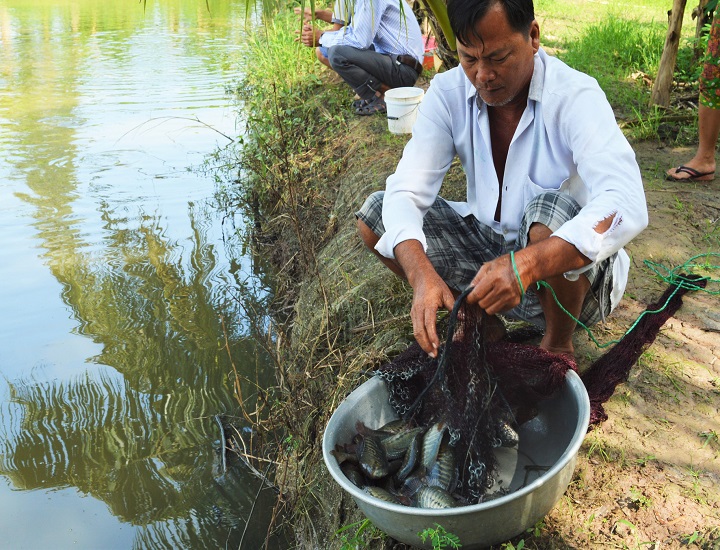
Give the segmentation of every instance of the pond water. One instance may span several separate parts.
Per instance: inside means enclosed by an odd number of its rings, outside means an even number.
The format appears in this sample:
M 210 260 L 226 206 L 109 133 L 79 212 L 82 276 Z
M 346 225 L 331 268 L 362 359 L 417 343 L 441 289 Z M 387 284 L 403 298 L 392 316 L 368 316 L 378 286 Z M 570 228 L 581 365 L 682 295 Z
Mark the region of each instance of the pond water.
M 213 201 L 216 184 L 212 172 L 199 169 L 208 156 L 238 134 L 235 108 L 224 88 L 238 79 L 246 12 L 244 2 L 232 0 L 158 0 L 115 2 L 104 0 L 4 0 L 0 5 L 0 344 L 0 531 L 4 548 L 261 548 L 276 496 L 240 467 L 225 468 L 218 415 L 239 415 L 233 388 L 235 368 L 252 395 L 252 384 L 265 384 L 269 369 L 243 324 L 240 287 L 263 288 L 229 228 L 243 221 L 221 214 Z M 270 548 L 283 546 L 273 537 Z

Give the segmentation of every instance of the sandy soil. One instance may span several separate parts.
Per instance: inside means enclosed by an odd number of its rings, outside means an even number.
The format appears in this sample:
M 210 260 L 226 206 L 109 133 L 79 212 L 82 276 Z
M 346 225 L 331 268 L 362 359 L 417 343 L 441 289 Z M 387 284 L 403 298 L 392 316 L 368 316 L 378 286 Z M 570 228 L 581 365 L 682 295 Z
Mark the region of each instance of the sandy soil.
M 605 407 L 609 419 L 588 434 L 580 451 L 576 473 L 566 494 L 538 528 L 511 541 L 526 548 L 720 548 L 720 310 L 718 296 L 703 292 L 687 293 L 679 311 L 664 325 L 658 337 L 633 368 L 627 382 L 620 385 Z M 625 299 L 606 324 L 593 330 L 601 344 L 620 337 L 647 306 L 657 300 L 667 286 L 647 267 L 646 259 L 672 269 L 683 264 L 694 255 L 707 252 L 720 253 L 720 178 L 712 182 L 682 184 L 664 181 L 664 170 L 692 157 L 692 149 L 663 147 L 649 142 L 635 145 L 645 182 L 651 222 L 647 230 L 627 247 L 634 263 Z M 584 334 L 577 333 L 578 361 L 581 371 L 603 352 Z M 710 258 L 712 264 L 720 265 L 720 257 Z M 705 273 L 718 280 L 717 270 Z M 707 289 L 720 291 L 716 283 Z

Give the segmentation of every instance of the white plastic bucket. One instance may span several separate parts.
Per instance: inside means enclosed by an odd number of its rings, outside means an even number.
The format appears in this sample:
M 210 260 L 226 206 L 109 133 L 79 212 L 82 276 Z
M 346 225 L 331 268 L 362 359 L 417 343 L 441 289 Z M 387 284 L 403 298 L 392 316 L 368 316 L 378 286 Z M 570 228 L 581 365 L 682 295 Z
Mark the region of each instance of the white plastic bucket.
M 386 110 L 388 122 L 388 128 L 391 133 L 398 134 L 410 133 L 416 119 L 418 107 L 424 96 L 424 89 L 416 87 L 400 87 L 391 89 L 386 91 L 384 97 L 386 105 Z

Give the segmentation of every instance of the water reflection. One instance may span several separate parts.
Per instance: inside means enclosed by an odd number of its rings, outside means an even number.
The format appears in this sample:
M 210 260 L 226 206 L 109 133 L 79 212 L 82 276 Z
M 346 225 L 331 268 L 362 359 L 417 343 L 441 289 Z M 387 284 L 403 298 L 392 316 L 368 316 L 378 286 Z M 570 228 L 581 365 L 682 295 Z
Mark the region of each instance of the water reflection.
M 28 490 L 53 487 L 74 486 L 84 493 L 106 502 L 115 516 L 136 525 L 146 525 L 161 521 L 172 528 L 172 535 L 202 536 L 206 541 L 221 523 L 234 528 L 239 524 L 238 511 L 251 508 L 253 497 L 240 482 L 240 476 L 223 473 L 218 446 L 208 446 L 208 440 L 218 439 L 218 429 L 210 416 L 190 417 L 187 412 L 195 406 L 195 398 L 205 401 L 202 388 L 173 401 L 164 395 L 154 395 L 135 391 L 120 377 L 102 371 L 94 377 L 86 376 L 62 384 L 40 383 L 23 383 L 10 385 L 13 410 L 3 412 L 3 424 L 8 425 L 6 414 L 23 420 L 3 439 L 0 467 L 17 489 Z M 156 539 L 166 528 L 159 524 L 148 528 Z
M 0 249 L 0 373 L 5 382 L 0 385 L 0 475 L 11 482 L 11 492 L 0 485 L 0 506 L 10 512 L 0 519 L 6 545 L 35 548 L 54 530 L 54 546 L 128 547 L 126 525 L 132 525 L 132 547 L 175 547 L 262 547 L 274 494 L 259 490 L 258 481 L 240 470 L 223 468 L 216 414 L 236 414 L 239 408 L 233 394 L 234 374 L 225 341 L 252 398 L 254 382 L 262 386 L 270 375 L 242 320 L 242 310 L 234 298 L 241 287 L 262 294 L 262 283 L 251 277 L 248 261 L 233 245 L 210 203 L 215 182 L 186 168 L 196 165 L 224 139 L 210 127 L 234 134 L 234 117 L 223 89 L 240 45 L 244 8 L 239 1 L 209 1 L 211 13 L 197 0 L 151 1 L 144 12 L 139 5 L 91 0 L 6 0 L 0 8 L 0 228 L 8 244 Z M 84 515 L 87 496 L 105 504 L 117 524 L 104 519 L 89 523 Z M 25 517 L 25 529 L 18 528 L 14 507 L 23 508 L 35 494 L 36 511 L 54 518 Z M 57 517 L 66 523 L 57 531 Z

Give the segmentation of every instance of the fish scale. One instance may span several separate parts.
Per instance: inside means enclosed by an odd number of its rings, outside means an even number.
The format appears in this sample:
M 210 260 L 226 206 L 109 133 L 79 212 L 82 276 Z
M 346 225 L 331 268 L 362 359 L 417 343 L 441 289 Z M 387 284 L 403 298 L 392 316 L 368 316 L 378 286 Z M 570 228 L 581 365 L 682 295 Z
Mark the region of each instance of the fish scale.
M 373 497 L 386 502 L 397 504 L 401 504 L 401 501 L 394 495 L 385 489 L 378 487 L 369 486 L 365 488 L 366 492 Z
M 457 473 L 455 455 L 454 450 L 449 445 L 443 445 L 440 450 L 436 461 L 430 470 L 427 476 L 427 485 L 439 487 L 446 490 L 452 490 L 457 480 Z
M 383 447 L 377 438 L 370 436 L 362 436 L 357 449 L 359 465 L 364 474 L 371 479 L 379 479 L 388 475 L 390 470 L 388 461 Z
M 425 508 L 437 509 L 452 508 L 458 506 L 455 500 L 449 492 L 438 487 L 430 486 L 424 486 L 417 492 L 416 499 L 418 507 Z
M 388 460 L 393 460 L 404 456 L 416 436 L 424 431 L 424 429 L 419 427 L 390 436 L 382 440 L 381 443 L 386 453 Z
M 397 473 L 397 481 L 404 481 L 416 467 L 420 456 L 421 448 L 422 435 L 419 433 L 414 437 L 403 458 L 403 461 L 400 468 Z
M 438 453 L 447 427 L 443 422 L 439 422 L 432 425 L 425 434 L 423 439 L 421 463 L 425 467 L 426 471 L 430 471 L 437 459 Z

